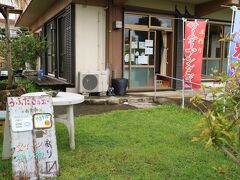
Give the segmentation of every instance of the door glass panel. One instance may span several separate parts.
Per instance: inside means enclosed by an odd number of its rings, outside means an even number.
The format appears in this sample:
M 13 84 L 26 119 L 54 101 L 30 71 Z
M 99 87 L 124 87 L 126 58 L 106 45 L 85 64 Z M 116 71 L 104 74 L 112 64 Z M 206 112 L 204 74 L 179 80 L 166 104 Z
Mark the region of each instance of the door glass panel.
M 160 66 L 162 57 L 163 43 L 162 35 L 162 31 L 157 31 L 156 34 L 156 51 L 155 56 L 156 54 L 155 70 L 156 73 L 160 73 Z
M 154 73 L 154 69 L 152 68 L 132 68 L 131 71 L 131 75 L 130 79 L 131 79 L 130 83 L 132 87 L 146 87 L 153 86 Z
M 134 65 L 148 65 L 149 63 L 149 58 L 147 54 L 146 55 L 145 41 L 148 40 L 148 32 L 146 31 L 137 31 L 133 30 L 132 32 L 131 30 L 131 55 L 130 60 L 131 58 L 131 64 Z
M 137 15 L 125 14 L 124 18 L 124 22 L 125 24 L 140 25 L 147 25 L 148 27 L 149 23 L 149 16 Z
M 147 47 L 149 52 L 148 57 L 149 55 L 149 65 L 154 65 L 154 52 L 155 38 L 155 32 L 150 32 L 150 41 L 149 45 L 153 44 L 151 45 L 153 46 L 149 46 Z

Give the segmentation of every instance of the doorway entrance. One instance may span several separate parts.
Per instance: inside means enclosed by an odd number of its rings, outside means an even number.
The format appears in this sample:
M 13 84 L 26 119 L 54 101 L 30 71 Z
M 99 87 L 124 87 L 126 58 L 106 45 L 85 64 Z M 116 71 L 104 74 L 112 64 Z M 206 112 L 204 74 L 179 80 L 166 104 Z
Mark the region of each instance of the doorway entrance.
M 127 78 L 129 81 L 129 90 L 150 90 L 154 88 L 154 77 L 155 73 L 163 75 L 159 77 L 157 85 L 158 89 L 169 89 L 172 87 L 172 83 L 170 79 L 165 78 L 164 76 L 172 76 L 172 36 L 172 32 L 171 19 L 158 18 L 154 16 L 144 15 L 138 15 L 125 13 L 124 43 L 123 62 L 123 70 L 124 78 Z M 154 22 L 157 20 L 158 23 Z

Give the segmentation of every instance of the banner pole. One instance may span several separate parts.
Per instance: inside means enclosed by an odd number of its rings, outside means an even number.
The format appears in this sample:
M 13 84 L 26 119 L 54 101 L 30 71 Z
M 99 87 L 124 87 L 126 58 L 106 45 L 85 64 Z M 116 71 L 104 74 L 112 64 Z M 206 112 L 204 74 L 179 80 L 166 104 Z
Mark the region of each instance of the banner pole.
M 231 9 L 232 9 L 232 13 L 231 26 L 230 35 L 229 35 L 231 39 L 233 32 L 233 25 L 234 21 L 235 13 L 237 9 L 237 7 L 235 6 L 231 6 L 230 10 Z M 228 60 L 228 64 L 227 71 L 228 71 L 230 67 L 230 55 L 231 49 L 230 50 L 231 46 L 230 48 L 231 45 L 231 41 L 229 44 Z M 226 112 L 226 98 L 224 98 L 224 101 L 223 112 Z M 226 83 L 224 86 L 224 91 L 226 91 Z
M 184 56 L 185 58 L 184 52 L 185 44 L 184 46 L 185 40 L 185 18 L 182 18 L 183 24 L 183 47 L 182 54 L 183 52 L 182 59 L 182 108 L 186 107 L 185 106 L 185 83 L 183 71 L 184 69 L 184 58 L 185 60 Z
M 231 39 L 233 32 L 233 26 L 235 14 L 236 10 L 237 12 L 237 7 L 235 6 L 231 6 L 230 9 L 232 10 L 232 14 L 231 25 L 230 35 L 229 35 Z M 230 63 L 230 54 L 231 50 L 230 47 L 231 43 L 230 41 L 229 46 L 228 61 L 228 62 L 227 73 L 229 74 L 231 72 L 228 72 L 229 71 Z

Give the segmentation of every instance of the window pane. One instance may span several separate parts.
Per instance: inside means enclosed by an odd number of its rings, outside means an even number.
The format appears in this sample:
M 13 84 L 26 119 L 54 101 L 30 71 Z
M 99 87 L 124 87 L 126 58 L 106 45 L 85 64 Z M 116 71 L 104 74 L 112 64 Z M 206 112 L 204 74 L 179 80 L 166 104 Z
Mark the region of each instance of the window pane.
M 124 62 L 125 66 L 127 64 L 129 64 L 130 54 L 130 48 L 129 50 L 130 46 L 130 37 L 129 39 L 130 35 L 130 31 L 129 29 L 125 29 L 124 32 Z
M 203 60 L 202 63 L 202 74 L 205 75 L 206 75 L 206 60 Z
M 207 47 L 208 49 L 208 31 L 209 27 L 207 24 L 206 29 L 204 43 L 204 48 L 203 57 L 207 57 L 208 51 Z
M 227 60 L 223 60 L 223 72 L 227 72 L 227 68 L 228 62 Z
M 208 66 L 207 71 L 208 75 L 213 75 L 218 73 L 219 71 L 220 65 L 220 61 L 218 60 L 209 60 L 208 62 Z
M 59 55 L 58 53 L 59 61 L 59 77 L 66 79 L 66 69 L 65 71 L 66 65 L 66 53 L 65 44 L 66 46 L 65 37 L 65 21 L 64 17 L 60 17 L 58 20 L 58 45 Z
M 47 68 L 48 68 L 47 70 L 49 74 L 55 74 L 55 67 L 56 69 L 55 64 L 55 32 L 53 28 L 54 24 L 52 21 L 51 23 L 47 24 L 47 44 L 48 48 L 47 53 Z
M 210 25 L 209 40 L 209 46 L 208 57 L 213 58 L 220 58 L 221 56 L 221 42 L 220 44 L 219 40 L 221 37 L 223 30 L 222 31 L 222 26 L 218 25 L 214 25 L 212 24 Z
M 149 17 L 147 16 L 137 15 L 133 15 L 125 14 L 124 21 L 125 24 L 140 25 L 149 25 Z
M 129 79 L 129 68 L 124 68 L 124 78 Z
M 227 42 L 223 42 L 225 43 L 224 46 L 224 57 L 227 58 L 229 53 L 229 44 L 231 43 Z M 230 26 L 225 26 L 224 29 L 224 37 L 229 37 L 230 36 L 231 28 Z
M 131 87 L 144 87 L 153 86 L 154 73 L 154 69 L 152 68 L 132 68 L 131 71 Z
M 172 20 L 170 19 L 168 19 L 160 17 L 151 17 L 151 26 L 167 27 L 172 27 Z

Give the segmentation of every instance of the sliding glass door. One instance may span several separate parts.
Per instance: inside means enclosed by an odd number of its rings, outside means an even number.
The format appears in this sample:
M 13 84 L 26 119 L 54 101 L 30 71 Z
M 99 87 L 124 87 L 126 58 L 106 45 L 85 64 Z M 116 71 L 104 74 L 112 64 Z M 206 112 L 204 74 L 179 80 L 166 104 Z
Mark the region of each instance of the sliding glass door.
M 154 77 L 155 73 L 161 74 L 157 79 L 159 83 L 157 86 L 158 89 L 167 89 L 171 88 L 172 84 L 172 80 L 166 77 L 168 76 L 172 76 L 172 35 L 172 20 L 166 17 L 150 15 L 142 14 L 125 13 L 124 19 L 125 23 L 124 30 L 124 40 L 123 63 L 123 70 L 124 78 L 127 78 L 129 81 L 129 89 L 134 90 L 154 89 Z
M 66 43 L 65 26 L 65 18 L 63 15 L 57 18 L 58 34 L 58 67 L 59 71 L 58 73 L 58 77 L 65 79 L 66 79 L 66 73 L 65 69 L 66 65 Z
M 125 34 L 124 57 L 124 74 L 125 78 L 129 79 L 130 83 L 129 84 L 130 88 L 142 88 L 149 87 L 153 86 L 154 73 L 155 55 L 154 57 L 155 49 L 155 32 L 153 32 L 141 30 L 125 29 Z

